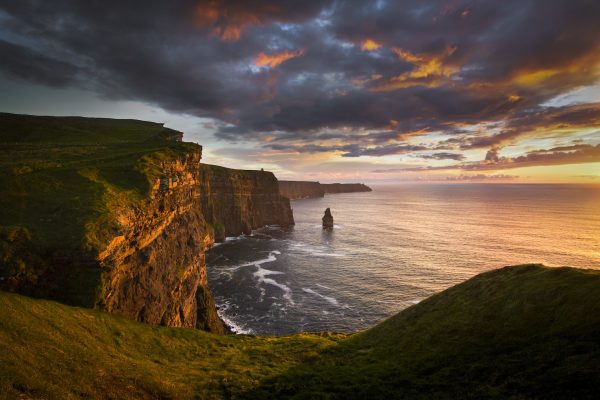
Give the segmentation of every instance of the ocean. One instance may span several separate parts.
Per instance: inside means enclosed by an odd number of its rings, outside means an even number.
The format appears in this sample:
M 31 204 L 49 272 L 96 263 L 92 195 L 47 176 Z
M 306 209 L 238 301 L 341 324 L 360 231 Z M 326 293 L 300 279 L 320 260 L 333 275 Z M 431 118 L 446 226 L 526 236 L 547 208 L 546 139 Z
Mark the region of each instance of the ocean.
M 207 255 L 208 277 L 222 318 L 238 333 L 280 335 L 308 331 L 354 332 L 366 329 L 429 296 L 461 282 L 479 273 L 504 266 L 528 263 L 600 269 L 600 186 L 496 184 L 405 184 L 400 185 L 372 185 L 373 192 L 327 195 L 323 198 L 292 201 L 296 226 L 284 229 L 276 226 L 265 227 L 248 236 L 233 238 L 214 246 Z M 330 207 L 336 226 L 330 231 L 321 229 L 321 219 L 326 207 Z

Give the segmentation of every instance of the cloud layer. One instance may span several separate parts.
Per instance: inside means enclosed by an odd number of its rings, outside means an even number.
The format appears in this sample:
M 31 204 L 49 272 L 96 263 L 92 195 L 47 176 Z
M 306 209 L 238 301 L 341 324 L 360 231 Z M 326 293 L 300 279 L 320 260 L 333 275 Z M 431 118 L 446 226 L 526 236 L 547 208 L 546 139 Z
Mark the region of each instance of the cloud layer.
M 172 112 L 213 119 L 214 135 L 226 142 L 250 142 L 266 151 L 323 154 L 345 157 L 375 157 L 410 156 L 414 161 L 434 163 L 414 168 L 496 169 L 511 168 L 518 164 L 536 165 L 599 161 L 596 141 L 577 136 L 600 126 L 600 103 L 568 104 L 553 108 L 551 100 L 572 90 L 594 84 L 600 77 L 600 2 L 585 0 L 474 1 L 470 0 L 396 1 L 385 0 L 313 1 L 173 1 L 118 2 L 25 0 L 0 2 L 0 71 L 6 76 L 52 87 L 75 87 L 93 91 L 109 99 L 142 101 Z M 552 137 L 554 147 L 573 145 L 575 140 L 583 141 L 578 149 L 527 149 L 503 159 L 497 155 L 503 148 Z M 470 160 L 470 151 L 487 151 L 489 159 Z

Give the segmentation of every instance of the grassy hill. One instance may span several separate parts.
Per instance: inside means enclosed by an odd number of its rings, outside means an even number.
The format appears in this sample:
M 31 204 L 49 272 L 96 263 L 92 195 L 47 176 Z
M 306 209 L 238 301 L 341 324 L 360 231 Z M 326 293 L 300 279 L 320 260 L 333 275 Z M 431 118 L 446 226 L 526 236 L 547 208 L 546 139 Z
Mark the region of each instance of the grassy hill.
M 98 271 L 89 271 L 81 268 L 73 271 L 81 276 L 70 276 L 74 287 L 91 287 L 84 293 L 46 280 L 58 274 L 51 272 L 63 260 L 85 259 L 104 249 L 118 225 L 112 211 L 119 205 L 130 205 L 146 197 L 151 186 L 160 175 L 160 162 L 172 160 L 189 151 L 201 151 L 198 144 L 178 142 L 182 134 L 156 123 L 142 121 L 73 117 L 45 117 L 0 113 L 0 277 L 8 277 L 2 284 L 24 293 L 45 297 L 60 298 L 72 304 L 93 304 Z
M 115 316 L 0 292 L 0 398 L 255 398 L 342 399 L 357 398 L 595 398 L 600 384 L 600 271 L 527 265 L 502 269 L 482 274 L 409 308 L 369 330 L 349 336 L 337 334 L 301 334 L 283 337 L 219 336 L 193 330 L 163 328 L 136 323 Z

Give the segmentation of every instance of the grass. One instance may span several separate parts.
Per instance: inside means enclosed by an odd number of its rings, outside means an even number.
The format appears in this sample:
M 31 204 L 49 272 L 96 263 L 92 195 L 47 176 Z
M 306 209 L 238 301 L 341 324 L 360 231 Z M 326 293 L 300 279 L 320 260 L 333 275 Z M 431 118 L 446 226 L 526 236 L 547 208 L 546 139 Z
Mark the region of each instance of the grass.
M 4 399 L 17 398 L 22 395 L 33 398 L 110 398 L 114 399 L 147 398 L 228 398 L 244 392 L 266 378 L 274 376 L 295 364 L 315 358 L 319 352 L 345 337 L 337 334 L 300 334 L 288 337 L 276 338 L 209 334 L 199 330 L 158 327 L 134 322 L 117 316 L 88 309 L 74 308 L 50 301 L 32 299 L 0 291 L 0 397 Z
M 0 182 L 2 193 L 0 200 L 0 220 L 4 226 L 22 226 L 27 228 L 39 243 L 48 247 L 79 248 L 86 233 L 86 224 L 108 214 L 107 200 L 119 202 L 135 201 L 145 197 L 151 185 L 160 174 L 158 164 L 163 161 L 173 159 L 188 151 L 199 151 L 200 145 L 179 142 L 168 139 L 177 136 L 178 132 L 165 128 L 160 124 L 142 121 L 71 117 L 39 117 L 0 113 Z M 88 245 L 94 250 L 101 244 L 91 241 Z
M 600 271 L 527 265 L 502 269 L 483 274 L 434 296 L 400 313 L 369 330 L 348 336 L 339 334 L 301 334 L 283 337 L 221 336 L 193 330 L 156 327 L 133 322 L 112 315 L 0 292 L 0 395 L 4 398 L 199 398 L 261 398 L 332 399 L 397 398 L 595 398 L 600 382 Z

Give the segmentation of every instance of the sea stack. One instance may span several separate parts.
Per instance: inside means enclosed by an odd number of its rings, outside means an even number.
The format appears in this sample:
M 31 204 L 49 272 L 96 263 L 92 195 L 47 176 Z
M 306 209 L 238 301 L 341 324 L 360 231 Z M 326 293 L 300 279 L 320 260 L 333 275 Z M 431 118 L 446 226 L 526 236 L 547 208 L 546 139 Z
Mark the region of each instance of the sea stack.
M 323 228 L 333 228 L 334 224 L 334 222 L 333 217 L 331 213 L 330 208 L 327 208 L 325 211 L 323 218 L 322 217 Z

